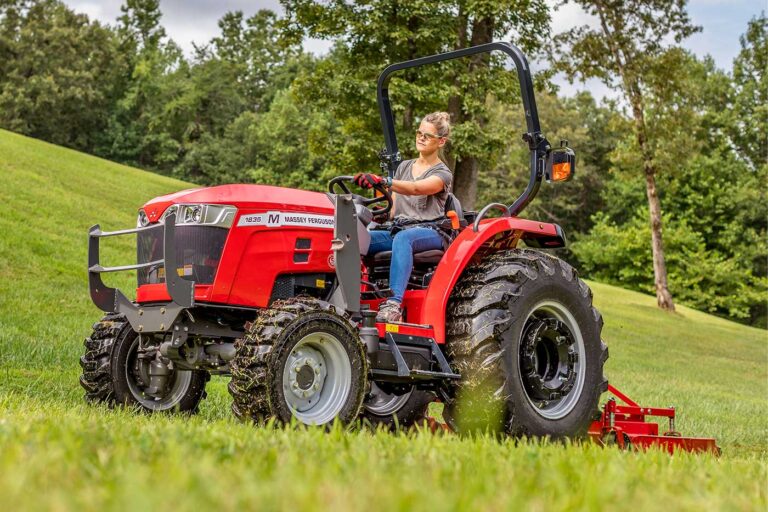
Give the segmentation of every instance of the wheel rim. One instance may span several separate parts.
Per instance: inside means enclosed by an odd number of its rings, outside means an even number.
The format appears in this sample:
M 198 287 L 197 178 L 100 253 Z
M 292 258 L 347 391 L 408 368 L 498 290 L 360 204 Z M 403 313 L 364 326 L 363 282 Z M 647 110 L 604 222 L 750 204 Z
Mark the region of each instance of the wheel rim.
M 148 395 L 145 391 L 149 382 L 149 360 L 138 358 L 139 336 L 136 336 L 130 347 L 126 361 L 125 370 L 126 381 L 133 398 L 144 407 L 153 411 L 161 411 L 171 409 L 178 405 L 187 392 L 191 383 L 192 377 L 191 371 L 171 370 L 166 387 L 166 392 L 160 397 Z
M 413 392 L 413 387 L 407 393 L 400 395 L 390 394 L 383 391 L 374 381 L 371 384 L 370 398 L 364 404 L 364 408 L 368 411 L 379 416 L 390 416 L 398 412 L 409 400 Z
M 539 415 L 550 420 L 556 420 L 562 418 L 571 412 L 576 405 L 582 393 L 584 382 L 585 347 L 582 333 L 574 317 L 566 307 L 557 301 L 542 301 L 533 307 L 526 320 L 520 342 L 519 364 L 521 381 L 528 401 Z
M 294 417 L 302 423 L 312 425 L 321 425 L 330 422 L 341 412 L 348 398 L 352 385 L 352 370 L 349 357 L 342 343 L 332 333 L 318 332 L 307 335 L 296 344 L 287 358 L 283 371 L 283 390 L 286 401 Z

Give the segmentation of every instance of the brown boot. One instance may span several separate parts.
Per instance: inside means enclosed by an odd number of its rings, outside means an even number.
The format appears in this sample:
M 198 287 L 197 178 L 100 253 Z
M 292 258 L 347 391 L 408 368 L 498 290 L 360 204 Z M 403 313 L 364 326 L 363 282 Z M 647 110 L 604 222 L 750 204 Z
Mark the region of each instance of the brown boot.
M 376 322 L 385 323 L 397 323 L 402 321 L 402 315 L 400 303 L 390 300 L 389 300 L 380 306 L 378 313 L 376 317 Z

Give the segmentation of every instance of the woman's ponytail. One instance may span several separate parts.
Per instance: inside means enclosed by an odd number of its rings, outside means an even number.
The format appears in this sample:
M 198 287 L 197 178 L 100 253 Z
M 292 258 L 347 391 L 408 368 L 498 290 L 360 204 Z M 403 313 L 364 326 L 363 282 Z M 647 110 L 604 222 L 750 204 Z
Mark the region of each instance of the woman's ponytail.
M 422 121 L 429 123 L 435 126 L 438 136 L 443 137 L 450 140 L 451 127 L 450 120 L 450 114 L 447 112 L 434 112 L 425 116 Z M 444 147 L 441 147 L 438 153 L 440 160 L 447 165 L 448 165 L 447 159 L 444 152 Z

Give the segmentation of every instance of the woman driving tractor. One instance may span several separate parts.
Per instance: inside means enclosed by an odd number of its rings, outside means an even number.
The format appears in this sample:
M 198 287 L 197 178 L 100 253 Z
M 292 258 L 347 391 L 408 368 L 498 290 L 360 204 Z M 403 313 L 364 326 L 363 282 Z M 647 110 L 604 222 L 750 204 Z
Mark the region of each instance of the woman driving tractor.
M 444 216 L 445 204 L 452 187 L 452 175 L 450 169 L 440 158 L 440 152 L 448 140 L 450 133 L 450 115 L 445 112 L 434 112 L 424 117 L 416 133 L 416 148 L 419 153 L 418 158 L 401 162 L 395 173 L 394 179 L 366 173 L 355 175 L 355 183 L 364 188 L 372 188 L 377 185 L 386 185 L 392 193 L 394 204 L 391 213 L 395 226 L 403 226 L 398 230 L 372 230 L 368 256 L 384 251 L 392 251 L 389 284 L 392 295 L 380 308 L 377 317 L 377 322 L 399 322 L 402 318 L 401 306 L 404 294 L 413 266 L 413 256 L 415 252 L 443 249 L 445 237 L 434 226 L 420 225 L 420 222 L 434 221 Z

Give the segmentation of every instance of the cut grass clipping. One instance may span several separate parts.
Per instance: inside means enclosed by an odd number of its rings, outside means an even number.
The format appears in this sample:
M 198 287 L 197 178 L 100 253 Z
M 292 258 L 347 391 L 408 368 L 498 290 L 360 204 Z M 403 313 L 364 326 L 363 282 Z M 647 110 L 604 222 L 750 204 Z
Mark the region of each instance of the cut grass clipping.
M 687 435 L 715 436 L 724 451 L 720 460 L 707 455 L 621 452 L 589 445 L 568 445 L 432 435 L 426 432 L 391 434 L 365 431 L 323 433 L 315 429 L 256 429 L 231 419 L 225 378 L 214 378 L 198 417 L 149 416 L 124 410 L 84 405 L 78 381 L 82 341 L 100 315 L 88 297 L 86 263 L 87 228 L 99 222 L 106 231 L 134 226 L 137 208 L 153 196 L 186 188 L 190 185 L 0 131 L 0 480 L 0 493 L 5 510 L 201 509 L 388 510 L 502 510 L 654 509 L 660 504 L 688 510 L 766 510 L 768 398 L 768 341 L 766 333 L 682 307 L 673 315 L 656 309 L 655 298 L 592 282 L 596 305 L 605 317 L 604 337 L 612 353 L 605 370 L 610 381 L 645 405 L 675 405 L 679 412 L 678 428 Z M 105 244 L 105 264 L 129 263 L 136 256 L 130 238 Z M 123 276 L 112 282 L 130 292 L 136 276 Z

